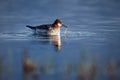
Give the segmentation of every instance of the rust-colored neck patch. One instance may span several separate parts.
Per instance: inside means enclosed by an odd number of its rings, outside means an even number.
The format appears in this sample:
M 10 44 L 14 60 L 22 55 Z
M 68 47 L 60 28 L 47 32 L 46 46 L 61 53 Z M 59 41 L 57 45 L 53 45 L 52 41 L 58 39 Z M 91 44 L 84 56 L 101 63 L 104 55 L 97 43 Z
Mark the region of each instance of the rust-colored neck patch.
M 54 25 L 55 29 L 60 29 L 60 26 L 57 24 Z

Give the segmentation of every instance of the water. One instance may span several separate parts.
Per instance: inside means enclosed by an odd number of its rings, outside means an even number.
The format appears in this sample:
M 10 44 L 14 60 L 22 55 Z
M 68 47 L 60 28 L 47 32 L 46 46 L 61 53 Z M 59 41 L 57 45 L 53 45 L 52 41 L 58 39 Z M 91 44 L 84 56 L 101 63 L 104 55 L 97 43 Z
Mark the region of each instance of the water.
M 120 74 L 120 46 L 120 9 L 119 0 L 75 0 L 71 1 L 67 0 L 48 0 L 50 1 L 44 0 L 29 1 L 19 0 L 5 0 L 0 2 L 0 26 L 0 80 L 30 80 L 34 79 L 41 80 L 80 80 L 119 80 L 120 78 L 119 74 Z M 61 18 L 65 24 L 69 25 L 69 29 L 66 36 L 64 34 L 64 28 L 61 28 L 61 36 L 49 36 L 35 35 L 32 31 L 25 27 L 25 25 L 38 25 L 47 23 L 48 24 L 53 22 L 57 18 Z M 26 69 L 23 67 L 27 64 L 23 63 L 28 61 L 26 60 L 30 60 L 30 64 L 34 65 L 36 67 L 32 70 L 27 70 L 29 67 Z

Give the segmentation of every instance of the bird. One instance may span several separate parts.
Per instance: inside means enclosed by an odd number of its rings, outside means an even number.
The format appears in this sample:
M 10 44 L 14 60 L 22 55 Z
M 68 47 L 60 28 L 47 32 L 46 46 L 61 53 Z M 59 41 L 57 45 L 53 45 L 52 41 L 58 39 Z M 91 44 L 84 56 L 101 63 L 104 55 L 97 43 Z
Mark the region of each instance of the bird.
M 57 19 L 51 24 L 46 24 L 35 26 L 26 25 L 26 27 L 27 27 L 35 31 L 35 33 L 44 33 L 48 35 L 60 35 L 60 27 L 62 26 L 66 28 L 65 33 L 64 31 L 65 35 L 68 29 L 68 26 L 64 25 L 61 19 Z

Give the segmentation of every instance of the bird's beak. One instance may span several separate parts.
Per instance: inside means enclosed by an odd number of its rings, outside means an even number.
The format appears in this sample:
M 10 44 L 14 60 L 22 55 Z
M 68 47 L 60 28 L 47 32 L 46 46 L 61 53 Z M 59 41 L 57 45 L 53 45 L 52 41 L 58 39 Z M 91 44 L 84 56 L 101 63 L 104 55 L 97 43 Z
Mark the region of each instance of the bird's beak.
M 63 24 L 62 25 L 63 27 L 68 28 L 68 26 Z
M 66 28 L 65 32 L 63 33 L 66 34 L 68 30 L 68 26 L 63 24 L 61 25 Z

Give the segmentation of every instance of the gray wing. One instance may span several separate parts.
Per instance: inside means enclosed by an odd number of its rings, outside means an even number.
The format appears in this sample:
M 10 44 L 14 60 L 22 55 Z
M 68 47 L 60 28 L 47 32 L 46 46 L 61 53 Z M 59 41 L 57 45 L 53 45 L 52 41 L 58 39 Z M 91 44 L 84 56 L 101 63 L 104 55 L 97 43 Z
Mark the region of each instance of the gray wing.
M 52 24 L 48 24 L 44 25 L 36 26 L 37 29 L 42 29 L 49 30 L 50 28 L 51 26 L 52 28 Z

